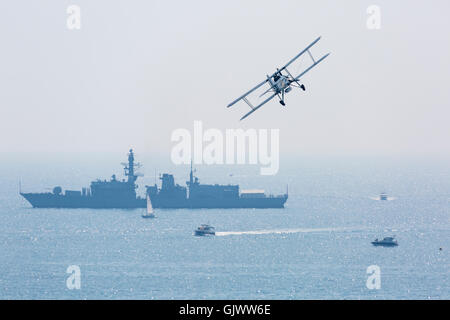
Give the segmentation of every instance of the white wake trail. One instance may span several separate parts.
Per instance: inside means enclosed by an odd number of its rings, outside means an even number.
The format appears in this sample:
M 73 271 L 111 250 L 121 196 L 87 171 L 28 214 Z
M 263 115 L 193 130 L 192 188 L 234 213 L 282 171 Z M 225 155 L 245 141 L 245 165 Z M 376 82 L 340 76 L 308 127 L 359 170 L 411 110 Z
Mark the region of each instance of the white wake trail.
M 321 232 L 342 231 L 347 230 L 347 228 L 297 228 L 295 229 L 286 229 L 264 230 L 242 231 L 215 232 L 215 235 L 218 236 L 242 235 L 253 235 L 274 234 L 278 234 L 301 233 Z

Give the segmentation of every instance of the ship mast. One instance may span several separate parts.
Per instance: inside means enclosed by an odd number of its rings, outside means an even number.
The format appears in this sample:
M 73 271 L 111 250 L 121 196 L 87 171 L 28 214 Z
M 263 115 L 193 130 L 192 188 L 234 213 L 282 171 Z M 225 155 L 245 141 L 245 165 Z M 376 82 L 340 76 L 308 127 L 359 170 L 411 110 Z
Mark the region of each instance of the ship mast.
M 130 184 L 134 184 L 137 179 L 137 177 L 141 175 L 141 174 L 135 172 L 135 168 L 137 168 L 141 165 L 139 163 L 135 163 L 134 160 L 134 154 L 132 149 L 130 149 L 128 155 L 128 163 L 122 163 L 123 166 L 124 164 L 124 173 L 128 178 L 127 182 Z
M 186 181 L 186 183 L 188 187 L 188 198 L 190 198 L 191 193 L 192 189 L 198 182 L 197 183 L 198 179 L 194 176 L 193 172 L 194 173 L 192 160 L 191 158 L 190 170 L 189 181 Z
M 192 163 L 192 159 L 191 159 L 190 174 L 189 186 L 192 186 L 193 182 L 193 172 Z

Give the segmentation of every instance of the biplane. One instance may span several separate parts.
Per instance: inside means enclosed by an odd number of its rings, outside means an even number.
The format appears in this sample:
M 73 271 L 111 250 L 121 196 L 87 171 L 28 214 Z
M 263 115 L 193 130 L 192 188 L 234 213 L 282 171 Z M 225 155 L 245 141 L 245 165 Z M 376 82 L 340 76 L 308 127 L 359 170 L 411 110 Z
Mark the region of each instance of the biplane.
M 226 106 L 229 108 L 241 100 L 247 103 L 250 107 L 251 111 L 244 115 L 240 120 L 243 120 L 278 95 L 280 105 L 285 106 L 285 94 L 291 91 L 293 86 L 301 89 L 304 91 L 306 90 L 305 86 L 299 82 L 300 78 L 327 57 L 330 53 L 325 55 L 316 61 L 310 51 L 310 48 L 316 44 L 322 37 L 319 37 L 287 63 L 286 65 L 281 68 L 277 68 L 277 71 L 270 76 L 268 74 L 266 79 L 262 82 Z M 289 66 L 301 56 L 306 53 L 308 53 L 313 63 L 297 76 L 293 76 L 287 68 Z M 271 86 L 259 96 L 261 97 L 270 92 L 270 96 L 256 106 L 253 105 L 247 98 L 250 94 L 262 86 L 267 83 Z

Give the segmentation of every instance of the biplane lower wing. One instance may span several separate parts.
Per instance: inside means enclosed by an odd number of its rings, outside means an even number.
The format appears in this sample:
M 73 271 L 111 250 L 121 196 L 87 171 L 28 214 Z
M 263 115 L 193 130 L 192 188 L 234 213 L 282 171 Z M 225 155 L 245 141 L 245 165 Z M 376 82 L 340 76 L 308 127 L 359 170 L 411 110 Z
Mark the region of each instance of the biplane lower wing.
M 268 79 L 265 80 L 256 86 L 252 89 L 247 92 L 232 102 L 227 106 L 228 108 L 230 107 L 239 101 L 243 99 L 249 95 L 251 93 L 260 87 L 268 81 Z
M 240 120 L 242 120 L 244 119 L 257 110 L 269 101 L 274 98 L 277 94 L 278 93 L 275 93 L 272 95 L 257 106 L 253 108 L 252 109 L 252 110 L 243 116 Z

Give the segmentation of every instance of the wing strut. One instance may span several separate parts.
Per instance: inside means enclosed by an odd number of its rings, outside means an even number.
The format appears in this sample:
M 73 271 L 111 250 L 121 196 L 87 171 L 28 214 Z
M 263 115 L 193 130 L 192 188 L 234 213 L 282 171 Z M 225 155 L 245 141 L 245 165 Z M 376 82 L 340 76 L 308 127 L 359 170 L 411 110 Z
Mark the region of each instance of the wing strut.
M 252 110 L 243 116 L 240 120 L 242 120 L 244 119 L 261 107 L 266 103 L 272 99 L 278 94 L 276 93 L 275 93 L 269 97 L 256 107 L 252 108 Z
M 326 58 L 331 53 L 329 53 L 325 55 L 317 61 L 316 61 L 309 67 L 299 75 L 293 79 L 296 81 L 299 80 L 301 77 L 314 67 Z
M 251 103 L 245 96 L 244 98 L 242 98 L 243 101 L 247 103 L 250 107 L 251 109 L 255 109 L 255 108 Z
M 316 61 L 314 59 L 314 58 L 309 50 L 307 51 L 310 57 L 315 64 Z
M 244 94 L 232 102 L 227 106 L 228 108 L 232 106 L 239 101 L 247 96 L 254 91 L 260 87 L 268 81 L 268 79 L 266 79 L 255 87 Z
M 302 51 L 298 54 L 292 59 L 283 67 L 279 70 L 281 71 L 285 69 L 292 63 L 296 60 L 302 55 L 306 52 L 310 53 L 309 52 L 309 49 L 318 42 L 321 38 L 322 37 L 319 37 L 315 40 L 308 46 Z

